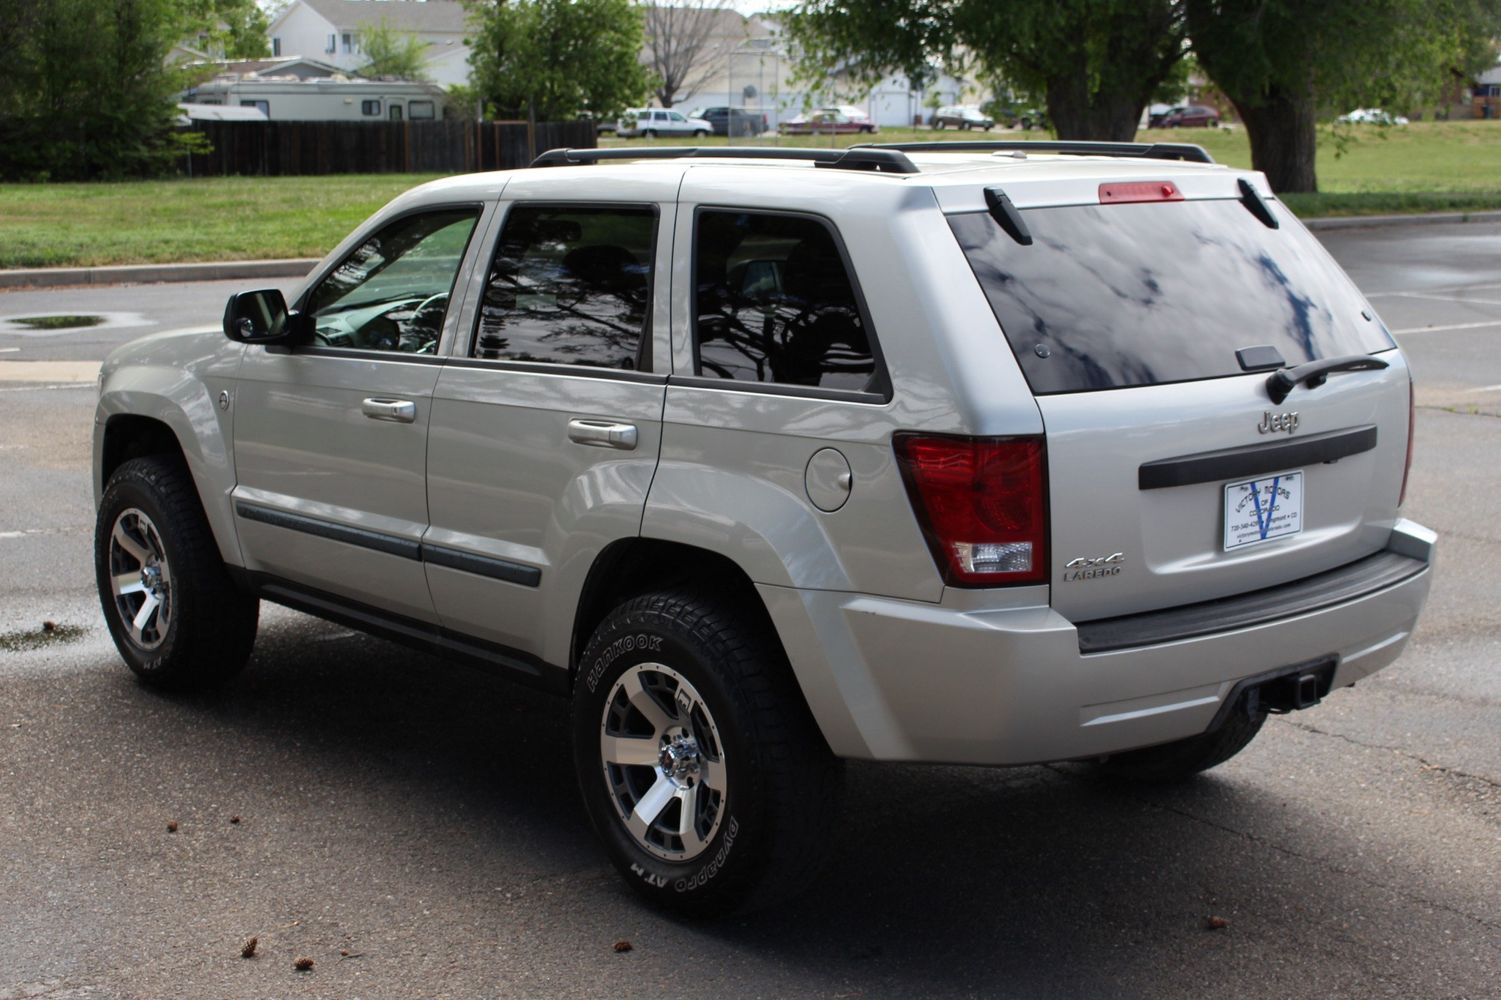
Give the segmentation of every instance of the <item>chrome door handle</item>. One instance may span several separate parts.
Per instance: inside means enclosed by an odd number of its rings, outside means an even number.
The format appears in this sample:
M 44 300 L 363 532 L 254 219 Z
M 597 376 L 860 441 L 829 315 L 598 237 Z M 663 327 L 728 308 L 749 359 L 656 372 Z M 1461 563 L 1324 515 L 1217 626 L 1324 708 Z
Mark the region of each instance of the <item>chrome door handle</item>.
M 598 420 L 571 419 L 568 424 L 569 440 L 585 445 L 630 450 L 636 449 L 638 441 L 638 428 L 632 424 Z
M 368 398 L 363 400 L 361 409 L 364 415 L 372 419 L 395 422 L 412 423 L 416 418 L 416 404 L 408 400 L 377 398 Z

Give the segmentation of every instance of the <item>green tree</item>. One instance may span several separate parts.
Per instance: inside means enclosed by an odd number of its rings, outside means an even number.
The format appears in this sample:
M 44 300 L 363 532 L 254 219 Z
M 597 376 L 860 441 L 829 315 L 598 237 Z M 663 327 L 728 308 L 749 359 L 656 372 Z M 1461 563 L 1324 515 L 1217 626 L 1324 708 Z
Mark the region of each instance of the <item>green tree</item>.
M 178 79 L 163 63 L 168 50 L 185 34 L 184 10 L 176 0 L 37 0 L 0 5 L 0 34 L 7 42 L 6 58 L 0 61 L 0 178 L 94 179 L 149 174 L 171 167 L 182 146 L 174 136 Z
M 788 16 L 788 30 L 801 52 L 800 62 L 807 76 L 841 69 L 863 83 L 872 83 L 896 69 L 914 80 L 929 81 L 934 60 L 957 72 L 971 71 L 984 78 L 1002 78 L 1020 89 L 1044 95 L 1055 130 L 1064 139 L 1131 140 L 1148 100 L 1184 55 L 1182 0 L 974 0 L 804 0 Z
M 650 89 L 650 78 L 638 59 L 644 36 L 641 12 L 630 0 L 476 0 L 471 3 L 471 50 L 472 82 L 496 114 L 545 120 L 570 120 L 582 114 L 599 119 L 613 117 L 625 108 L 642 101 Z
M 415 34 L 395 30 L 383 17 L 378 25 L 364 29 L 360 34 L 360 46 L 369 60 L 358 69 L 360 75 L 368 77 L 391 77 L 402 80 L 425 81 L 431 78 L 425 69 L 425 51 L 427 47 Z
M 1194 50 L 1202 67 L 1232 102 L 1248 130 L 1254 167 L 1266 173 L 1274 191 L 1316 192 L 1316 124 L 1321 116 L 1362 105 L 1377 105 L 1400 110 L 1430 101 L 1486 47 L 1482 43 L 1500 30 L 1496 0 L 1187 0 L 1187 21 Z

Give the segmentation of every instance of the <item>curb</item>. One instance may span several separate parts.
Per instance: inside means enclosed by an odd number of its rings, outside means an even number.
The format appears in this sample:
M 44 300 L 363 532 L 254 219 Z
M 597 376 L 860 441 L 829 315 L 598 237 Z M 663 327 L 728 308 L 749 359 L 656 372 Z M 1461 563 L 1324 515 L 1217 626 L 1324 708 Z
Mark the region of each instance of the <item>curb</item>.
M 1306 228 L 1313 230 L 1331 230 L 1353 228 L 1370 228 L 1407 225 L 1445 224 L 1479 222 L 1501 222 L 1501 211 L 1465 212 L 1399 215 L 1383 215 L 1336 217 L 1324 217 L 1302 220 Z
M 66 286 L 102 286 L 126 284 L 297 277 L 303 277 L 318 263 L 319 259 L 272 259 L 274 260 L 152 264 L 91 267 L 43 268 L 0 270 L 0 289 L 40 288 Z

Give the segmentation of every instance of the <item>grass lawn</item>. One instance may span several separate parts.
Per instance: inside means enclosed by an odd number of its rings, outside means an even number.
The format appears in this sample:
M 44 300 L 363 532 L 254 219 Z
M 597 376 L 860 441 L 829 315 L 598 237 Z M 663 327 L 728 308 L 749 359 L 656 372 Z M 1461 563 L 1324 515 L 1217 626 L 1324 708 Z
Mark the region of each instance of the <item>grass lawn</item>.
M 103 184 L 0 184 L 0 267 L 22 267 L 321 256 L 365 217 L 396 194 L 431 177 L 411 175 L 348 175 L 327 177 L 223 178 Z M 1501 121 L 1425 122 L 1397 128 L 1356 127 L 1341 150 L 1327 131 L 1322 134 L 1318 164 L 1320 194 L 1286 196 L 1287 204 L 1302 217 L 1437 211 L 1501 210 Z M 1231 128 L 1142 132 L 1138 140 L 1194 142 L 1204 146 L 1217 161 L 1244 168 L 1251 164 L 1244 130 Z M 1044 133 L 965 133 L 919 129 L 885 129 L 874 139 L 889 142 L 983 138 L 1044 139 Z M 871 137 L 799 137 L 735 140 L 735 144 L 847 146 Z M 698 140 L 618 140 L 606 137 L 604 146 L 729 144 L 725 138 Z
M 382 175 L 268 178 L 217 178 L 90 184 L 0 184 L 0 268 L 323 256 L 363 219 L 400 192 L 433 177 L 426 175 Z

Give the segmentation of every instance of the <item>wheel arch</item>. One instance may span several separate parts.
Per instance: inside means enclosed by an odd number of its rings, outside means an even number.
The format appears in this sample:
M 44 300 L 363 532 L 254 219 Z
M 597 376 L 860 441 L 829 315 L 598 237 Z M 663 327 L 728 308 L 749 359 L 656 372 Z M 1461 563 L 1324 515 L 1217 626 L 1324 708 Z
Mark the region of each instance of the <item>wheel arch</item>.
M 148 372 L 132 372 L 119 380 L 131 385 L 112 385 L 108 380 L 96 414 L 93 469 L 96 508 L 112 475 L 126 460 L 151 455 L 175 456 L 185 464 L 223 560 L 233 566 L 241 563 L 229 497 L 234 485 L 228 414 L 217 406 L 208 387 L 198 380 L 186 381 L 181 371 L 172 371 L 175 384 L 166 392 L 143 383 Z
M 569 652 L 570 677 L 575 675 L 585 646 L 597 626 L 613 608 L 632 597 L 655 590 L 694 587 L 713 592 L 721 599 L 737 601 L 737 610 L 753 628 L 762 628 L 783 648 L 769 614 L 749 575 L 736 562 L 717 552 L 673 541 L 633 537 L 613 541 L 596 556 L 579 596 L 572 629 Z

